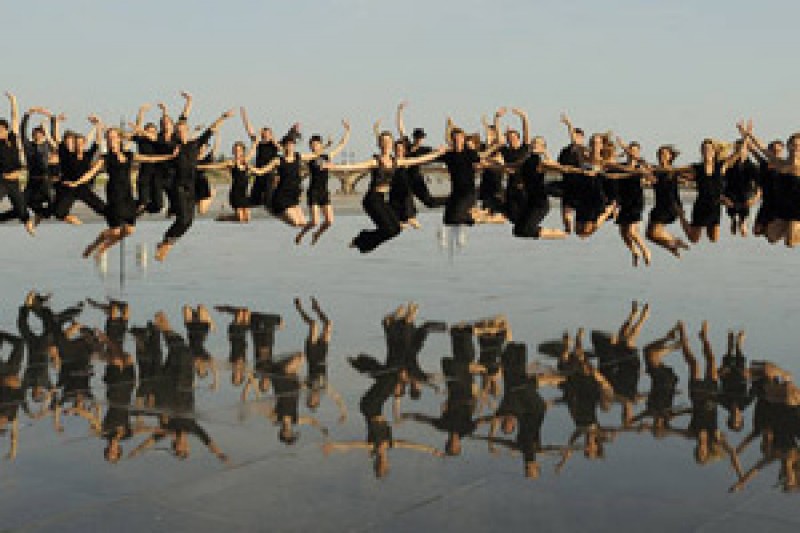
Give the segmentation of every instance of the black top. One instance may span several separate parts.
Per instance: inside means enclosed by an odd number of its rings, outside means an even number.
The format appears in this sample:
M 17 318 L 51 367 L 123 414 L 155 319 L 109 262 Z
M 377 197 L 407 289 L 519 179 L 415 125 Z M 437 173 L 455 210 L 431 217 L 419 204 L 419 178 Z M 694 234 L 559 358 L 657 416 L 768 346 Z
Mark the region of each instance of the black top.
M 22 169 L 22 164 L 19 152 L 17 136 L 13 132 L 9 132 L 7 140 L 3 141 L 0 141 L 0 173 L 10 173 Z
M 329 175 L 329 171 L 322 166 L 330 160 L 328 154 L 322 154 L 309 162 L 310 181 L 309 185 L 309 189 L 324 191 L 327 190 Z
M 657 171 L 653 173 L 656 180 L 653 185 L 654 199 L 654 203 L 656 207 L 667 208 L 671 208 L 681 204 L 679 193 L 678 180 L 677 174 Z
M 199 156 L 202 146 L 207 144 L 212 135 L 211 129 L 206 129 L 200 136 L 185 143 L 178 143 L 179 149 L 177 156 L 173 159 L 176 171 L 176 184 L 181 187 L 190 188 L 194 186 L 195 178 Z
M 103 156 L 108 179 L 106 186 L 107 196 L 108 199 L 132 196 L 131 171 L 134 155 L 131 151 L 126 151 L 122 153 L 126 161 L 122 162 L 116 154 L 109 152 Z
M 91 166 L 98 149 L 97 143 L 93 143 L 88 150 L 84 151 L 82 158 L 78 158 L 78 154 L 67 149 L 66 145 L 62 142 L 59 146 L 59 161 L 61 169 L 61 177 L 62 181 L 71 182 L 76 181 L 89 170 Z
M 706 174 L 704 162 L 692 165 L 694 171 L 698 194 L 698 201 L 703 201 L 718 204 L 720 203 L 720 198 L 724 189 L 724 177 L 722 173 L 722 163 L 715 163 L 713 174 Z
M 529 147 L 525 145 L 520 145 L 517 149 L 507 145 L 500 148 L 499 152 L 503 157 L 505 164 L 513 164 L 523 160 L 529 153 Z
M 542 159 L 541 154 L 531 153 L 525 160 L 520 168 L 518 173 L 523 181 L 528 200 L 528 205 L 532 207 L 544 207 L 548 206 L 547 194 L 545 186 L 545 174 L 539 170 Z
M 369 187 L 370 192 L 380 188 L 385 188 L 391 185 L 393 176 L 396 169 L 396 160 L 392 155 L 392 167 L 390 168 L 383 166 L 380 155 L 376 155 L 374 156 L 377 166 L 371 170 L 371 179 Z
M 413 158 L 420 157 L 432 153 L 433 149 L 427 146 L 419 146 L 417 147 L 412 147 L 408 153 L 408 157 Z M 414 180 L 422 177 L 422 173 L 420 165 L 414 165 L 407 168 L 408 175 L 409 179 Z
M 300 155 L 296 153 L 295 156 L 294 161 L 289 161 L 284 157 L 280 157 L 280 163 L 277 168 L 278 173 L 280 180 L 278 186 L 279 189 L 299 191 L 301 187 L 301 167 L 302 159 Z
M 255 161 L 256 167 L 262 167 L 267 165 L 271 161 L 279 155 L 279 146 L 274 142 L 270 141 L 268 142 L 260 142 L 257 144 Z
M 472 192 L 475 188 L 475 170 L 474 165 L 480 162 L 480 157 L 477 151 L 467 148 L 461 151 L 450 150 L 446 152 L 440 157 L 440 161 L 444 162 L 451 177 L 452 192 L 456 194 L 460 192 Z

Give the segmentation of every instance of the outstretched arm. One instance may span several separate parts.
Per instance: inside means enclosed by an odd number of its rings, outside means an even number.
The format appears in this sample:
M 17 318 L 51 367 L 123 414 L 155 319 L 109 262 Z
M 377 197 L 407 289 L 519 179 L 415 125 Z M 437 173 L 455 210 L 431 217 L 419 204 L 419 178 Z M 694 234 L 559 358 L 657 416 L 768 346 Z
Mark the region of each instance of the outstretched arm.
M 333 148 L 328 154 L 330 159 L 333 160 L 342 151 L 349 141 L 351 131 L 349 122 L 343 119 L 342 124 L 344 128 L 344 132 L 342 137 L 338 145 Z
M 322 166 L 328 170 L 352 172 L 363 171 L 370 170 L 376 166 L 376 162 L 375 159 L 370 159 L 359 162 L 347 164 L 337 164 L 330 162 Z
M 407 105 L 407 101 L 404 101 L 399 103 L 397 107 L 396 118 L 396 122 L 398 133 L 401 137 L 406 137 L 406 130 L 404 122 L 403 115 L 404 110 Z
M 275 170 L 280 163 L 280 157 L 276 157 L 271 160 L 263 167 L 258 167 L 251 169 L 251 172 L 256 175 L 262 175 L 267 174 Z
M 448 147 L 443 145 L 436 150 L 428 154 L 422 156 L 409 158 L 402 158 L 397 160 L 398 166 L 405 167 L 421 165 L 433 161 L 445 153 L 448 149 Z
M 83 184 L 88 182 L 99 173 L 99 172 L 104 166 L 104 162 L 102 158 L 97 160 L 87 172 L 76 181 L 72 182 L 68 182 L 64 183 L 67 187 L 77 187 Z

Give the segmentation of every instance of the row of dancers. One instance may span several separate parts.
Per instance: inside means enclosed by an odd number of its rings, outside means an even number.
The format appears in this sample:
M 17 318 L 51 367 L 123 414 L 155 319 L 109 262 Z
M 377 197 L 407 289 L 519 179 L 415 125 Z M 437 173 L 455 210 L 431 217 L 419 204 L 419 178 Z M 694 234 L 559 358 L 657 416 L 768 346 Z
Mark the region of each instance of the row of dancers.
M 176 457 L 189 458 L 194 438 L 225 464 L 233 461 L 203 426 L 196 404 L 196 391 L 207 383 L 211 392 L 219 389 L 220 366 L 230 370 L 232 386 L 240 390 L 240 417 L 262 416 L 278 429 L 278 440 L 287 446 L 298 443 L 301 425 L 315 429 L 325 455 L 356 450 L 368 451 L 377 477 L 388 475 L 391 449 L 403 449 L 440 457 L 462 456 L 465 442 L 485 443 L 494 456 L 504 449 L 522 457 L 524 476 L 539 478 L 542 457 L 550 457 L 556 474 L 564 469 L 577 450 L 589 461 L 605 457 L 618 434 L 694 441 L 694 460 L 701 466 L 726 458 L 736 476 L 731 489 L 740 490 L 771 462 L 780 462 L 780 480 L 786 490 L 800 489 L 800 415 L 800 393 L 788 372 L 767 361 L 747 361 L 744 351 L 745 331 L 729 332 L 726 354 L 718 361 L 709 338 L 709 325 L 704 321 L 699 333 L 703 356 L 698 358 L 682 321 L 639 351 L 638 339 L 651 310 L 634 302 L 618 333 L 591 331 L 591 349 L 586 345 L 583 330 L 537 345 L 537 351 L 551 360 L 529 362 L 527 345 L 513 340 L 510 322 L 502 316 L 449 325 L 438 321 L 420 321 L 418 305 L 404 303 L 381 320 L 386 340 L 386 358 L 362 354 L 348 358 L 349 365 L 369 382 L 357 405 L 367 429 L 364 440 L 344 440 L 333 438 L 349 415 L 347 404 L 328 379 L 328 351 L 334 324 L 314 298 L 309 313 L 298 298 L 294 306 L 308 333 L 302 350 L 282 357 L 274 353 L 275 336 L 285 326 L 281 316 L 228 305 L 216 306 L 216 312 L 229 317 L 227 333 L 231 353 L 226 364 L 220 364 L 204 345 L 216 327 L 212 312 L 204 306 L 183 307 L 183 334 L 161 311 L 143 326 L 129 326 L 130 309 L 124 301 L 86 302 L 107 316 L 103 330 L 81 324 L 84 303 L 55 312 L 46 296 L 31 292 L 19 310 L 18 333 L 0 332 L 0 341 L 13 347 L 0 366 L 0 428 L 5 434 L 10 426 L 10 459 L 18 453 L 21 416 L 26 416 L 33 424 L 50 417 L 57 432 L 64 433 L 64 418 L 69 414 L 84 421 L 91 434 L 105 441 L 104 458 L 112 463 L 139 456 L 165 440 Z M 575 427 L 563 443 L 545 441 L 542 429 L 548 413 L 565 407 Z M 430 370 L 430 361 L 420 359 L 427 337 L 435 333 L 450 335 L 452 354 L 442 358 L 438 370 Z M 410 423 L 428 426 L 444 434 L 442 447 L 395 438 L 394 431 Z M 668 356 L 678 350 L 687 368 L 688 405 L 677 403 L 679 378 Z M 741 465 L 740 454 L 760 438 L 762 456 L 746 472 Z M 410 405 L 428 395 L 445 397 L 440 412 L 425 412 Z M 732 434 L 744 431 L 746 411 L 752 408 L 752 429 L 736 447 L 727 441 Z M 92 381 L 96 366 L 103 366 L 104 399 Z M 612 425 L 604 414 L 619 405 L 619 423 Z M 647 394 L 639 390 L 643 366 L 651 384 Z M 726 429 L 718 425 L 720 407 L 727 413 Z M 134 339 L 135 355 L 124 348 L 128 335 Z M 335 421 L 320 421 L 321 413 L 335 412 Z M 252 361 L 248 367 L 248 338 L 253 344 Z M 137 443 L 126 455 L 122 444 Z M 334 408 L 319 411 L 324 399 Z
M 408 228 L 419 228 L 415 199 L 430 208 L 444 207 L 444 226 L 469 226 L 481 223 L 511 223 L 515 238 L 562 239 L 573 232 L 583 239 L 592 236 L 607 220 L 615 220 L 635 263 L 652 261 L 648 240 L 679 257 L 689 244 L 667 228 L 678 221 L 689 242 L 698 243 L 705 234 L 711 242 L 718 240 L 723 206 L 731 219 L 731 233 L 748 235 L 750 210 L 760 201 L 752 232 L 792 247 L 800 240 L 800 134 L 766 145 L 754 134 L 752 122 L 737 123 L 740 138 L 732 147 L 706 138 L 700 145 L 700 163 L 677 166 L 678 149 L 671 145 L 660 146 L 654 163 L 647 162 L 637 141 L 628 143 L 608 132 L 588 137 L 565 116 L 561 116 L 571 141 L 553 160 L 543 137 L 532 136 L 527 112 L 517 108 L 510 110 L 521 122 L 520 130 L 501 126 L 507 109 L 499 108 L 491 122 L 484 117 L 485 135 L 469 134 L 448 118 L 444 144 L 435 149 L 425 145 L 425 129 L 415 127 L 409 139 L 404 122 L 405 101 L 396 108 L 397 137 L 376 123 L 374 130 L 379 153 L 365 161 L 343 164 L 333 162 L 349 142 L 350 124 L 343 120 L 344 132 L 337 145 L 317 134 L 310 136 L 308 153 L 299 152 L 300 124 L 292 125 L 278 143 L 270 127 L 255 131 L 243 107 L 239 110 L 251 145 L 237 140 L 230 159 L 217 160 L 211 140 L 223 122 L 235 114 L 229 110 L 195 136 L 188 122 L 192 108 L 192 96 L 184 92 L 185 106 L 176 121 L 161 103 L 159 125 L 144 120 L 151 106 L 143 105 L 127 129 L 105 127 L 97 115 L 88 117 L 93 129 L 87 137 L 73 131 L 59 132 L 65 118 L 42 107 L 31 107 L 20 120 L 16 98 L 8 92 L 12 121 L 0 120 L 0 197 L 8 196 L 13 206 L 0 220 L 19 219 L 31 233 L 43 218 L 51 217 L 75 224 L 80 222 L 70 209 L 78 199 L 105 218 L 108 226 L 84 251 L 84 256 L 100 255 L 133 232 L 138 215 L 163 211 L 165 195 L 174 220 L 157 246 L 156 259 L 162 260 L 192 225 L 196 209 L 205 213 L 214 195 L 206 173 L 223 170 L 230 175 L 229 203 L 234 211 L 220 220 L 249 222 L 251 208 L 261 206 L 298 231 L 294 240 L 299 245 L 309 233 L 313 245 L 334 224 L 328 181 L 332 173 L 370 174 L 369 184 L 361 204 L 376 228 L 362 231 L 350 243 L 362 253 L 370 252 Z M 451 179 L 448 196 L 432 195 L 422 168 L 435 163 L 443 163 Z M 560 196 L 563 229 L 542 227 L 553 196 Z M 693 182 L 698 190 L 690 216 L 684 211 L 679 185 Z M 653 186 L 654 202 L 643 237 L 640 226 L 644 216 L 644 184 Z M 103 171 L 108 175 L 104 202 L 92 189 L 95 178 Z M 308 166 L 309 183 L 305 191 L 309 215 L 301 207 L 303 168 Z M 35 114 L 46 118 L 27 135 L 29 122 Z M 27 166 L 28 179 L 24 194 L 19 184 Z M 134 193 L 133 181 L 133 163 L 140 164 Z M 546 178 L 552 172 L 562 176 L 556 183 Z

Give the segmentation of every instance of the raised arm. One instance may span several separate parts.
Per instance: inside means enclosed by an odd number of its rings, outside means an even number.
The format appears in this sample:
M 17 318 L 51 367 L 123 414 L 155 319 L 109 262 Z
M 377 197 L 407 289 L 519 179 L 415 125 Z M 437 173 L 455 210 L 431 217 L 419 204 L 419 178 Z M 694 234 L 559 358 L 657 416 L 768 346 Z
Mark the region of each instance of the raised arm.
M 66 117 L 63 113 L 53 117 L 51 122 L 52 128 L 52 133 L 51 131 L 52 138 L 55 143 L 61 143 L 60 127 L 60 123 L 66 120 Z
M 344 130 L 342 137 L 338 145 L 333 148 L 328 154 L 330 159 L 333 160 L 342 151 L 349 141 L 351 129 L 348 120 L 343 120 L 342 123 Z
M 178 153 L 179 149 L 176 145 L 176 147 L 172 154 L 154 155 L 147 155 L 138 153 L 134 154 L 134 161 L 142 163 L 159 163 L 167 161 L 175 158 Z
M 507 109 L 505 107 L 501 107 L 495 112 L 493 121 L 493 125 L 495 129 L 498 139 L 498 143 L 503 144 L 505 141 L 501 127 L 501 118 L 507 113 Z
M 144 121 L 144 116 L 147 111 L 153 106 L 148 103 L 141 105 L 137 113 L 135 125 L 135 131 L 139 133 L 142 129 Z
M 19 135 L 19 119 L 19 111 L 17 99 L 15 95 L 10 92 L 5 92 L 10 104 L 11 116 L 10 131 L 16 135 Z
M 376 142 L 377 143 L 379 139 L 381 131 L 380 128 L 381 122 L 380 120 L 376 120 L 373 124 L 372 130 L 375 138 Z
M 748 120 L 747 122 L 741 121 L 737 123 L 737 128 L 743 137 L 751 142 L 753 147 L 755 147 L 758 151 L 767 161 L 771 165 L 781 165 L 785 162 L 776 157 L 770 152 L 762 141 L 753 134 L 753 124 L 752 120 Z
M 577 143 L 577 135 L 574 126 L 569 118 L 566 113 L 562 113 L 560 117 L 560 122 L 567 127 L 571 143 Z
M 244 128 L 249 138 L 254 141 L 256 140 L 255 132 L 248 118 L 246 110 L 243 105 L 240 109 L 240 114 Z
M 407 105 L 407 101 L 403 101 L 398 104 L 396 114 L 396 122 L 398 133 L 402 137 L 406 137 L 406 130 L 404 122 L 403 115 L 404 110 Z
M 180 94 L 185 100 L 184 106 L 179 119 L 186 121 L 189 117 L 192 109 L 193 103 L 193 98 L 191 94 L 183 90 Z
M 455 127 L 455 125 L 451 117 L 447 116 L 446 123 L 444 135 L 444 139 L 446 143 L 450 143 L 452 138 L 452 132 Z
M 530 124 L 528 114 L 523 110 L 519 108 L 513 108 L 512 112 L 520 118 L 522 123 L 522 143 L 526 146 L 530 144 Z

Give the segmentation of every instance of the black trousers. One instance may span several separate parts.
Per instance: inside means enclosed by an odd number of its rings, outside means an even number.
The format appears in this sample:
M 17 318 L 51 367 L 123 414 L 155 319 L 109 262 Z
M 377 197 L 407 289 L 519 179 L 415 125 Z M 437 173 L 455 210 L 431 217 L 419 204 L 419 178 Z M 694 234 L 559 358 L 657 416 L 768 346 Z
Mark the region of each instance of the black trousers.
M 385 242 L 395 237 L 400 234 L 402 230 L 401 225 L 395 213 L 386 200 L 386 194 L 370 191 L 363 197 L 362 204 L 364 210 L 369 217 L 376 225 L 376 229 L 372 230 L 363 230 L 354 238 L 353 243 L 361 253 L 367 253 L 372 251 Z
M 193 185 L 179 185 L 173 189 L 172 194 L 174 201 L 172 208 L 175 214 L 175 218 L 172 224 L 165 233 L 164 242 L 174 242 L 186 233 L 193 223 L 195 208 L 195 194 Z
M 427 208 L 435 208 L 444 206 L 447 201 L 447 197 L 435 197 L 431 194 L 424 177 L 420 174 L 415 174 L 409 177 L 409 180 L 412 192 Z
M 51 214 L 62 221 L 70 212 L 75 201 L 80 200 L 99 216 L 105 216 L 106 206 L 105 202 L 92 190 L 90 185 L 84 184 L 73 188 L 58 184 L 56 187 L 55 203 Z
M 143 167 L 140 171 L 137 177 L 137 206 L 152 214 L 158 213 L 162 211 L 164 207 L 164 200 L 166 184 L 165 173 L 156 168 L 151 168 Z
M 29 215 L 24 195 L 18 180 L 11 180 L 4 177 L 0 177 L 0 200 L 8 197 L 12 206 L 11 210 L 4 213 L 0 214 L 0 221 L 7 221 L 16 218 L 24 223 L 28 221 Z

